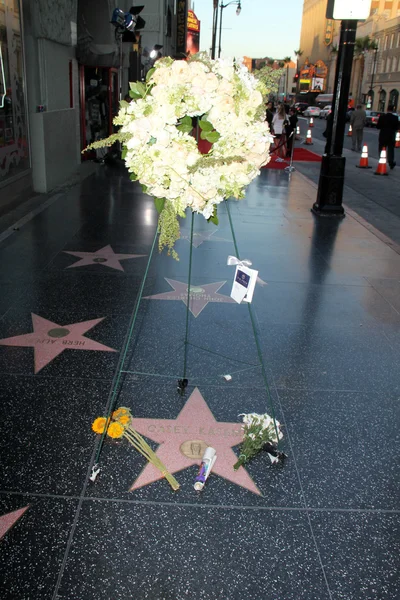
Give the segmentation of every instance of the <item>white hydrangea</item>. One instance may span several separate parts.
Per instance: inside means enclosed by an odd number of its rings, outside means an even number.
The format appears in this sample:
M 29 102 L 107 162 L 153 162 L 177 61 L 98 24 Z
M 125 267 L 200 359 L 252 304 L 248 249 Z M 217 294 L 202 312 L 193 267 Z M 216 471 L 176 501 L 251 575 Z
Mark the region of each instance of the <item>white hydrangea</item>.
M 188 207 L 209 219 L 213 214 L 215 206 L 228 197 L 244 197 L 244 188 L 259 174 L 259 169 L 269 161 L 269 148 L 271 140 L 263 108 L 263 84 L 252 76 L 242 62 L 226 58 L 212 61 L 205 55 L 198 55 L 187 61 L 174 61 L 167 57 L 158 61 L 146 84 L 132 84 L 133 88 L 141 85 L 141 91 L 131 103 L 123 103 L 114 123 L 121 127 L 116 137 L 123 141 L 125 161 L 132 178 L 137 178 L 146 188 L 147 193 L 157 198 L 165 198 L 172 206 L 176 214 L 181 214 Z M 194 131 L 182 132 L 177 128 L 184 117 L 206 120 L 219 135 L 206 156 L 199 151 Z

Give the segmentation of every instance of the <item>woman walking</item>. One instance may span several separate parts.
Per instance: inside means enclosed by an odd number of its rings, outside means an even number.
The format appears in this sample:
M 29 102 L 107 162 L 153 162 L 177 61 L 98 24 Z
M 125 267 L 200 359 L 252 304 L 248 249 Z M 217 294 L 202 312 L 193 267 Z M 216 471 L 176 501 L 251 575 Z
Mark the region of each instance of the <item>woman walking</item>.
M 279 104 L 277 111 L 273 117 L 272 122 L 272 127 L 273 133 L 275 137 L 275 151 L 277 155 L 281 158 L 286 157 L 287 147 L 286 149 L 286 144 L 285 127 L 288 122 L 288 118 L 283 104 Z

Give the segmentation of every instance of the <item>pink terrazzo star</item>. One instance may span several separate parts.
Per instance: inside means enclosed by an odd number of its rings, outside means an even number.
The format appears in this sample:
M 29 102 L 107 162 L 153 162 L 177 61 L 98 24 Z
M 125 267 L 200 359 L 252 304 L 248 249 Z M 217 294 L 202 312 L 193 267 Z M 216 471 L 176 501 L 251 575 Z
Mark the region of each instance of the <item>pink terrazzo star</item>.
M 0 517 L 0 541 L 10 528 L 21 518 L 24 513 L 29 507 L 29 505 L 21 509 L 11 512 Z
M 132 418 L 132 427 L 141 434 L 160 444 L 156 453 L 172 474 L 193 465 L 200 465 L 204 449 L 208 446 L 215 448 L 217 456 L 212 472 L 256 494 L 261 495 L 261 493 L 245 469 L 241 467 L 236 471 L 232 468 L 238 458 L 231 448 L 241 442 L 243 435 L 241 423 L 217 422 L 199 390 L 195 388 L 176 420 Z M 163 477 L 158 469 L 149 462 L 130 489 L 134 490 L 156 481 Z
M 208 284 L 201 284 L 201 286 L 191 285 L 189 304 L 189 309 L 193 316 L 197 317 L 207 305 L 209 302 L 224 303 L 237 303 L 230 297 L 217 293 L 220 288 L 227 282 L 225 281 Z M 167 292 L 145 297 L 145 299 L 168 300 L 182 301 L 187 306 L 188 292 L 188 285 L 182 282 L 165 278 L 174 291 Z
M 217 230 L 206 233 L 202 232 L 194 232 L 193 234 L 192 245 L 197 248 L 205 241 L 209 241 L 212 235 L 213 236 L 211 241 L 222 242 L 229 242 L 232 240 L 226 240 L 226 239 L 214 236 Z M 188 234 L 181 235 L 181 238 L 186 240 L 190 242 L 190 233 Z
M 67 267 L 68 268 L 73 268 L 87 265 L 98 264 L 121 271 L 125 271 L 120 263 L 121 260 L 143 257 L 147 255 L 125 254 L 119 254 L 115 253 L 110 245 L 108 245 L 95 252 L 86 252 L 64 251 L 62 252 L 72 255 L 81 259 L 81 260 Z
M 35 367 L 35 374 L 37 373 L 57 356 L 67 349 L 78 350 L 90 350 L 116 352 L 117 351 L 88 338 L 84 337 L 85 333 L 101 322 L 105 317 L 68 325 L 58 325 L 31 312 L 34 332 L 0 340 L 0 345 L 6 346 L 29 347 L 34 347 Z

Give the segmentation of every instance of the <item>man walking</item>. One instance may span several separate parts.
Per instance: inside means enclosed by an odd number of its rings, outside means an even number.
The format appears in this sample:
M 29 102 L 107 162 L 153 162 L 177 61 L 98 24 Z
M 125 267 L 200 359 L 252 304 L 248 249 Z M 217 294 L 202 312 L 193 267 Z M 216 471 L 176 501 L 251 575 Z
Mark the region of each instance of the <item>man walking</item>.
M 386 148 L 387 154 L 387 160 L 391 169 L 393 169 L 396 164 L 394 157 L 394 153 L 396 133 L 400 128 L 400 122 L 397 115 L 393 114 L 394 110 L 394 106 L 388 104 L 387 113 L 385 114 L 381 114 L 378 120 L 377 127 L 380 130 L 379 135 L 379 155 L 384 147 Z
M 363 136 L 363 130 L 366 123 L 366 112 L 362 108 L 361 104 L 358 104 L 355 111 L 352 112 L 350 118 L 350 123 L 352 127 L 352 150 L 355 151 L 361 152 L 362 148 Z

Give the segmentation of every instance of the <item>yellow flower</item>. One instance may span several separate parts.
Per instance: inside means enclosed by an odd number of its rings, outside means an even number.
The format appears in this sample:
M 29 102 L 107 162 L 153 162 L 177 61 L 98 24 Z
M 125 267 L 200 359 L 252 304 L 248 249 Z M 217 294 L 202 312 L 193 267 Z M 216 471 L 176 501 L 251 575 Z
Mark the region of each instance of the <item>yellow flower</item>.
M 113 412 L 112 417 L 115 420 L 120 420 L 120 417 L 125 416 L 129 416 L 130 414 L 130 409 L 125 407 L 120 407 L 115 411 Z
M 99 434 L 103 433 L 106 426 L 106 418 L 104 417 L 98 417 L 100 418 L 96 418 L 92 425 L 92 429 L 95 433 Z M 107 425 L 109 421 L 110 420 L 107 420 Z
M 107 435 L 112 438 L 119 438 L 123 436 L 124 432 L 124 428 L 121 424 L 117 422 L 114 422 L 109 425 L 107 432 Z
M 123 415 L 116 420 L 123 425 L 125 425 L 129 423 L 131 417 L 128 415 Z

